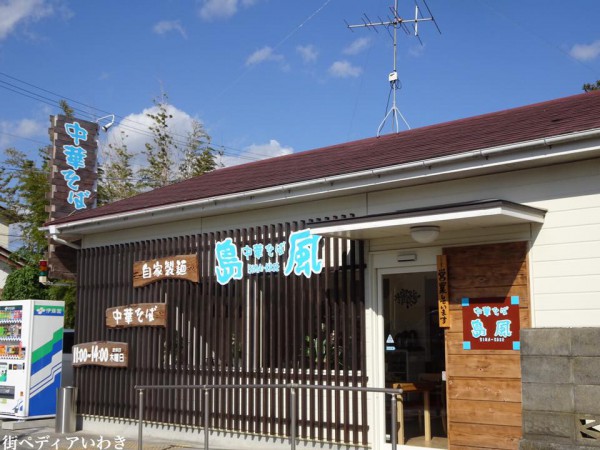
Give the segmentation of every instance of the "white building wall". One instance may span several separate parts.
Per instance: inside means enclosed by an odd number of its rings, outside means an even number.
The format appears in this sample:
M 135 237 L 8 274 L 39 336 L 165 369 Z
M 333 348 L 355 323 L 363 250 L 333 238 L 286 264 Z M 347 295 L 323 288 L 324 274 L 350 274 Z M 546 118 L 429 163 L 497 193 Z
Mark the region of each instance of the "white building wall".
M 0 222 L 0 246 L 4 247 L 4 248 L 8 249 L 9 245 L 9 229 L 8 225 L 2 222 Z
M 444 231 L 444 225 L 439 239 L 433 244 L 437 247 L 521 240 L 531 241 L 530 261 L 532 298 L 532 322 L 534 327 L 547 327 L 600 326 L 600 159 L 584 161 L 503 173 L 394 189 L 248 211 L 110 233 L 87 236 L 83 243 L 87 247 L 148 239 L 230 229 L 312 218 L 348 214 L 359 216 L 492 198 L 506 200 L 548 210 L 544 225 L 529 224 L 500 227 Z M 369 243 L 371 252 L 416 248 L 408 233 L 401 237 L 373 240 Z
M 442 232 L 435 246 L 462 245 L 517 240 L 531 240 L 530 260 L 532 301 L 532 321 L 534 327 L 565 327 L 600 326 L 600 159 L 486 176 L 369 194 L 369 214 L 381 213 L 392 208 L 403 209 L 493 198 L 506 200 L 548 210 L 544 224 L 538 224 L 459 231 L 447 233 Z M 414 247 L 408 236 L 395 239 L 371 241 L 371 251 L 377 251 Z
M 0 290 L 3 289 L 6 283 L 6 280 L 12 269 L 9 265 L 3 262 L 0 262 Z

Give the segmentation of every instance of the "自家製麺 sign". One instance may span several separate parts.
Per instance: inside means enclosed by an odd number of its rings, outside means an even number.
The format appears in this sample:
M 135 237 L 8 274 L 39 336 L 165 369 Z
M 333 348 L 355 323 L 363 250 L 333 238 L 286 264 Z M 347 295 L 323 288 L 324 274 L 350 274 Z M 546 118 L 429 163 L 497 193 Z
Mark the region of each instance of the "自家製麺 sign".
M 133 287 L 140 287 L 164 279 L 181 279 L 195 282 L 199 281 L 198 259 L 196 254 L 191 255 L 179 255 L 168 257 L 134 262 L 133 273 Z
M 128 361 L 128 344 L 121 342 L 100 341 L 98 342 L 91 342 L 74 345 L 72 350 L 73 358 L 73 366 L 76 367 L 87 365 L 93 365 L 111 367 L 127 367 Z
M 166 327 L 166 303 L 141 303 L 109 308 L 106 311 L 106 326 L 109 328 L 120 328 L 146 326 Z

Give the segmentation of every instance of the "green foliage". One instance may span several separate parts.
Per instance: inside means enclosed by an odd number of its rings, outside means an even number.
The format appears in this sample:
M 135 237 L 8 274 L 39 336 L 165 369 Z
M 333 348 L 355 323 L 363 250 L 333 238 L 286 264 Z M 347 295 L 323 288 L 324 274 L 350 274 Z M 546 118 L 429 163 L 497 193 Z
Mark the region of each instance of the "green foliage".
M 70 283 L 66 282 L 59 285 L 50 286 L 48 290 L 48 299 L 53 300 L 61 300 L 65 302 L 65 321 L 64 328 L 74 328 L 75 324 L 75 315 L 77 291 L 75 283 Z
M 46 288 L 38 282 L 39 272 L 36 266 L 27 265 L 10 273 L 7 278 L 5 286 L 2 292 L 2 300 L 44 299 L 48 297 L 47 288 Z
M 211 171 L 217 168 L 217 164 L 215 156 L 220 153 L 211 146 L 211 138 L 205 130 L 202 124 L 195 119 L 192 123 L 192 129 L 188 134 L 183 156 L 183 161 L 180 166 L 179 180 L 183 180 L 198 176 Z
M 63 99 L 62 98 L 59 102 L 59 106 L 62 110 L 64 114 L 67 118 L 72 119 L 74 118 L 74 112 L 73 108 L 71 108 L 67 101 Z
M 121 130 L 120 138 L 120 142 L 108 144 L 109 156 L 108 161 L 103 167 L 99 168 L 99 178 L 97 198 L 98 198 L 98 206 L 134 196 L 141 191 L 139 184 L 133 181 L 134 177 L 134 171 L 130 162 L 134 155 L 129 150 L 126 143 L 127 134 Z
M 598 80 L 594 83 L 587 83 L 583 85 L 583 89 L 585 92 L 589 92 L 593 91 L 600 90 L 600 80 Z
M 135 155 L 129 151 L 125 142 L 127 135 L 121 131 L 120 144 L 109 144 L 109 162 L 103 166 L 99 194 L 100 203 L 104 204 L 132 196 L 144 190 L 154 189 L 197 176 L 218 168 L 217 158 L 221 153 L 212 146 L 210 137 L 199 120 L 192 120 L 190 131 L 183 142 L 178 141 L 169 124 L 173 118 L 167 96 L 164 94 L 154 100 L 155 112 L 146 114 L 153 124 L 149 127 L 153 140 L 145 144 L 145 160 L 136 171 L 131 165 L 130 161 Z M 133 182 L 138 177 L 140 182 Z
M 26 253 L 37 255 L 43 254 L 47 248 L 47 236 L 39 229 L 48 218 L 47 207 L 49 203 L 45 196 L 50 189 L 50 185 L 48 173 L 49 169 L 49 160 L 47 154 L 47 149 L 39 149 L 40 162 L 39 166 L 32 160 L 27 158 L 25 154 L 13 148 L 5 149 L 5 166 L 11 169 L 0 172 L 0 203 L 6 209 L 5 214 L 12 223 L 22 223 L 24 250 L 20 256 L 30 260 Z
M 175 175 L 173 171 L 173 160 L 171 155 L 175 155 L 178 150 L 175 140 L 169 129 L 168 120 L 174 118 L 168 111 L 168 97 L 164 93 L 160 98 L 153 100 L 158 109 L 157 114 L 147 113 L 147 117 L 153 120 L 153 124 L 149 128 L 153 135 L 153 142 L 145 144 L 148 166 L 142 168 L 139 172 L 145 187 L 152 189 L 168 185 L 175 181 Z

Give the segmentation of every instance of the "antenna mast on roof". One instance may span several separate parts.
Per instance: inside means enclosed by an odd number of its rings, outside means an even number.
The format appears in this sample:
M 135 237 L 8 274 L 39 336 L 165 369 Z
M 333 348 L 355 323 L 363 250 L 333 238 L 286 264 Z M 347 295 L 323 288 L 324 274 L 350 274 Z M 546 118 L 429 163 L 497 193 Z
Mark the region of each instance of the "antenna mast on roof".
M 393 128 L 395 124 L 395 132 L 399 132 L 398 116 L 399 115 L 410 130 L 410 126 L 398 108 L 396 102 L 396 90 L 400 89 L 400 85 L 398 81 L 397 66 L 397 32 L 400 27 L 407 35 L 414 34 L 422 45 L 418 32 L 418 23 L 428 21 L 433 22 L 441 35 L 441 32 L 425 0 L 421 0 L 429 15 L 429 17 L 422 16 L 417 0 L 415 0 L 415 14 L 414 19 L 405 19 L 400 16 L 398 12 L 398 0 L 394 0 L 394 6 L 390 8 L 392 16 L 387 18 L 387 22 L 380 18 L 378 22 L 373 22 L 363 13 L 363 23 L 354 25 L 347 24 L 347 27 L 352 31 L 353 28 L 366 28 L 378 32 L 376 27 L 385 26 L 389 34 L 389 27 L 394 29 L 390 35 L 393 40 L 393 71 L 389 73 L 388 79 L 392 96 L 392 104 L 378 128 L 377 133 L 378 138 L 386 121 L 391 116 Z M 414 31 L 409 30 L 406 24 L 411 24 Z

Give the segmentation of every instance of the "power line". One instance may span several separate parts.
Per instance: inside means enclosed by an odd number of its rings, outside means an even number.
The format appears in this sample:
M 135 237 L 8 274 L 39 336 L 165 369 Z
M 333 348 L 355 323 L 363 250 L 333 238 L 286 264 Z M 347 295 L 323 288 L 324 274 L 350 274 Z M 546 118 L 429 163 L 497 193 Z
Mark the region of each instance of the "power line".
M 55 100 L 39 94 L 5 81 L 0 80 L 0 87 L 51 106 L 60 108 L 60 100 Z M 4 72 L 0 72 L 1 75 L 10 79 L 58 97 L 60 99 L 66 99 L 73 103 L 79 104 L 102 113 L 113 114 L 106 111 L 59 94 L 27 82 L 16 77 L 9 75 Z M 131 132 L 150 137 L 155 137 L 148 129 L 140 129 L 122 122 L 128 122 L 145 127 L 145 125 L 132 119 L 116 114 L 114 116 L 120 119 L 119 126 Z M 259 160 L 262 158 L 253 158 L 248 156 L 242 157 L 241 154 L 244 150 L 228 146 L 222 145 L 221 147 L 230 149 L 238 153 L 230 155 L 252 161 Z M 79 108 L 72 108 L 93 121 L 97 119 L 95 115 L 83 110 Z M 178 139 L 174 139 L 174 143 L 185 146 L 188 142 Z M 187 139 L 187 136 L 177 133 L 171 133 L 173 136 Z M 269 157 L 272 155 L 251 152 L 259 156 Z

